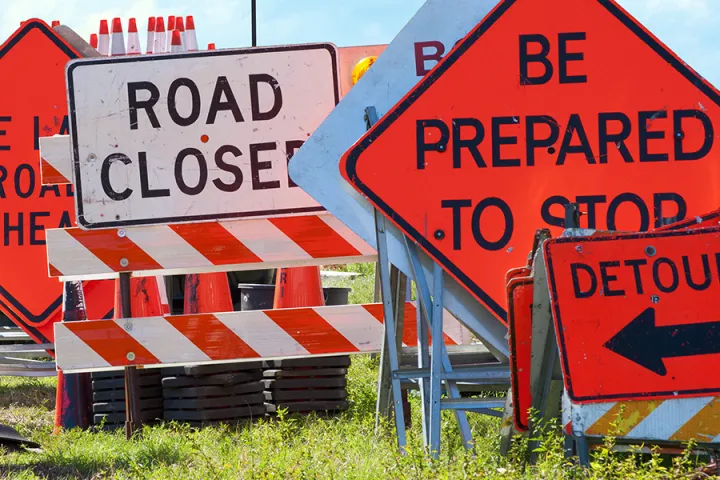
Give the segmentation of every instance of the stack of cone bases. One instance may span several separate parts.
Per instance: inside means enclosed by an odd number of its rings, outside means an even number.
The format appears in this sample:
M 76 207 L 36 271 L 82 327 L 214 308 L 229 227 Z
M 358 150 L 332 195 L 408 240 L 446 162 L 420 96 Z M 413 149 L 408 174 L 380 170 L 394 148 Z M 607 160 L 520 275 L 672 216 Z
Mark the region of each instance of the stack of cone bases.
M 121 19 L 117 17 L 113 19 L 111 35 L 111 49 L 110 53 L 112 57 L 113 56 L 125 55 L 126 52 L 121 20 Z
M 130 18 L 129 21 L 127 46 L 126 51 L 128 55 L 141 54 L 141 48 L 140 41 L 135 18 Z
M 109 55 L 110 51 L 110 38 L 108 24 L 107 20 L 101 20 L 100 23 L 98 38 L 98 47 L 97 49 L 100 54 L 105 56 Z

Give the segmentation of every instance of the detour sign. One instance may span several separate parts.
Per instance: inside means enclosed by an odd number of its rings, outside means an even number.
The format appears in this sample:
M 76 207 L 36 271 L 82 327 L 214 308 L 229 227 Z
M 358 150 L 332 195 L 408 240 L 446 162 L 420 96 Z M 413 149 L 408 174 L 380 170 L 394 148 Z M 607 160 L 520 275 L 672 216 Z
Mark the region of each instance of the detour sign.
M 720 96 L 715 90 L 611 0 L 504 0 L 346 154 L 341 165 L 342 175 L 501 319 L 506 317 L 503 277 L 511 267 L 525 262 L 536 229 L 550 226 L 557 234 L 563 225 L 563 204 L 576 201 L 587 214 L 585 226 L 602 229 L 644 231 L 694 212 L 710 211 L 720 203 L 720 192 L 714 184 L 720 173 L 717 132 L 720 127 Z
M 559 238 L 544 244 L 556 329 L 567 391 L 572 401 L 581 402 L 659 397 L 673 398 L 696 395 L 717 395 L 720 390 L 720 245 L 720 228 L 609 237 Z

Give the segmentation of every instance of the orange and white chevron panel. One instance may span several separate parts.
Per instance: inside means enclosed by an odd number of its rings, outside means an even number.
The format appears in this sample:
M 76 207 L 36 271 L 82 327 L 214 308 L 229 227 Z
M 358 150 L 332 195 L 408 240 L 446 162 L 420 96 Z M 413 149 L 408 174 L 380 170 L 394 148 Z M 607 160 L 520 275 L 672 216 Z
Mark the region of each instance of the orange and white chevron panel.
M 110 370 L 130 365 L 147 366 L 163 364 L 182 364 L 236 361 L 246 359 L 300 357 L 322 355 L 379 352 L 383 341 L 383 319 L 382 304 L 338 306 L 221 313 L 59 323 L 55 323 L 55 347 L 57 367 L 64 372 L 95 370 Z M 444 340 L 448 346 L 467 342 L 467 332 L 457 320 L 446 312 L 444 319 Z M 412 346 L 417 345 L 416 316 L 415 306 L 408 302 L 405 309 L 403 345 Z
M 62 184 L 66 184 L 71 183 L 73 176 L 72 171 L 71 148 L 70 140 L 68 135 L 56 135 L 48 137 L 42 137 L 39 139 L 41 183 L 45 185 Z
M 700 443 L 720 443 L 720 397 L 695 397 L 679 399 L 630 401 L 586 404 L 580 405 L 563 401 L 563 425 L 575 434 L 590 437 L 600 437 L 608 434 L 635 441 L 672 441 L 685 442 L 693 439 Z
M 46 230 L 46 238 L 50 276 L 68 279 L 97 278 L 114 278 L 123 271 L 139 275 L 198 273 L 217 271 L 232 271 L 340 263 L 370 262 L 376 259 L 376 251 L 332 215 L 324 213 L 315 215 L 262 219 L 135 227 L 86 231 L 79 228 Z

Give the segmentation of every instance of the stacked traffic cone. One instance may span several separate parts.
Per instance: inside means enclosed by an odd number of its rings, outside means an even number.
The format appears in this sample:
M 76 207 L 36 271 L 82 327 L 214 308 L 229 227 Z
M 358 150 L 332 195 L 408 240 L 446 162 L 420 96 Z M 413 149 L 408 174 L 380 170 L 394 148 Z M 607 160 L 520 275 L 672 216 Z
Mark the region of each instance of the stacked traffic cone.
M 90 422 L 90 379 L 88 374 L 65 374 L 58 370 L 58 380 L 56 398 L 55 430 L 56 435 L 62 429 L 67 429 L 76 427 L 87 428 Z M 82 283 L 81 281 L 64 282 L 63 299 L 63 321 L 80 321 L 87 320 Z
M 172 30 L 170 53 L 179 53 L 183 52 L 183 47 L 180 32 L 178 29 Z
M 113 19 L 111 35 L 111 56 L 125 55 L 126 52 L 121 20 L 121 19 L 117 17 Z
M 269 413 L 284 409 L 290 412 L 333 412 L 348 409 L 346 384 L 347 368 L 350 364 L 350 356 L 345 356 L 321 357 L 314 356 L 306 358 L 267 361 L 264 376 L 266 406 Z M 279 268 L 276 275 L 276 282 L 274 304 L 274 309 L 321 306 L 325 305 L 319 267 Z
M 185 27 L 186 31 L 186 50 L 189 52 L 198 50 L 198 46 L 193 16 L 190 15 L 186 17 Z
M 101 20 L 100 23 L 98 38 L 98 46 L 97 50 L 101 55 L 105 56 L 109 55 L 110 51 L 110 38 L 107 20 Z
M 163 17 L 157 17 L 156 20 L 155 27 L 154 42 L 153 53 L 162 53 L 166 52 L 166 35 Z
M 98 48 L 98 36 L 96 33 L 92 33 L 90 36 L 90 42 L 89 42 L 91 47 L 97 50 Z
M 324 300 L 319 267 L 304 267 L 284 268 L 278 269 L 276 277 L 276 285 L 274 297 L 274 309 L 305 307 L 324 306 Z
M 146 53 L 150 54 L 154 53 L 155 31 L 156 20 L 155 17 L 149 17 L 148 20 L 147 32 L 146 45 Z
M 128 33 L 127 48 L 126 50 L 128 55 L 141 54 L 141 48 L 140 41 L 135 18 L 130 18 L 129 20 Z
M 215 50 L 216 48 L 216 47 L 215 43 L 208 43 L 207 50 Z
M 165 51 L 170 52 L 171 50 L 171 45 L 172 33 L 176 27 L 176 19 L 174 15 L 169 15 L 167 22 L 167 29 L 168 35 L 166 41 L 166 47 Z
M 51 27 L 54 28 L 60 25 L 60 21 L 57 20 L 53 20 L 51 24 Z
M 176 17 L 175 28 L 176 31 L 177 29 L 180 33 L 181 41 L 183 47 L 183 51 L 187 51 L 187 46 L 186 35 L 183 18 L 181 17 Z

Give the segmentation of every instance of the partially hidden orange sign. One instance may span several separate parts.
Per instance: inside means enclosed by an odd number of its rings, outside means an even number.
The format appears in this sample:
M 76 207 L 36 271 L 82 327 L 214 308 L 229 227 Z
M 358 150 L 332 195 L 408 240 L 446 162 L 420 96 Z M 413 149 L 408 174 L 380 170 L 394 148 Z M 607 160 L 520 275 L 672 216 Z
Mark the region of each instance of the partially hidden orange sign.
M 715 185 L 720 167 L 717 133 L 720 129 L 720 94 L 612 0 L 504 0 L 344 156 L 340 170 L 349 182 L 502 320 L 507 318 L 503 276 L 513 266 L 524 263 L 536 228 L 550 227 L 556 236 L 564 225 L 563 204 L 577 201 L 588 215 L 583 217 L 584 227 L 608 230 L 645 231 L 696 212 L 709 211 L 720 205 L 720 190 Z
M 554 239 L 545 243 L 545 253 L 555 324 L 567 393 L 575 403 L 639 399 L 650 397 L 672 398 L 720 394 L 720 236 L 720 228 L 598 237 Z
M 0 310 L 39 342 L 52 342 L 52 322 L 59 320 L 61 313 L 62 287 L 58 280 L 48 277 L 44 229 L 74 226 L 72 185 L 40 185 L 38 138 L 45 136 L 68 133 L 66 94 L 64 76 L 65 65 L 69 59 L 77 58 L 78 54 L 44 22 L 34 19 L 25 22 L 0 48 L 0 136 L 0 231 Z M 88 304 L 97 319 L 112 312 L 112 284 L 87 284 Z

